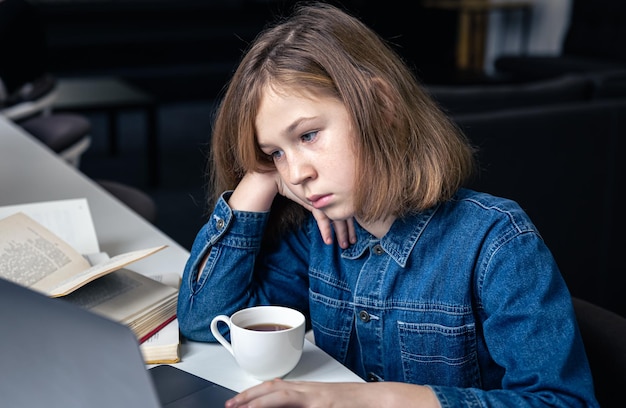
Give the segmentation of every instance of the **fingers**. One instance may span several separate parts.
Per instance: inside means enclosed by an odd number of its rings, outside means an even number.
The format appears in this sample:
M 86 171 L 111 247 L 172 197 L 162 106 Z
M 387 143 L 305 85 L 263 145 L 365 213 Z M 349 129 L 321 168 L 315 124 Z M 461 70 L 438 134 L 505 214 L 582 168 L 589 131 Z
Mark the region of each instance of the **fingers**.
M 353 218 L 351 218 L 345 221 L 332 221 L 321 211 L 313 209 L 312 213 L 317 222 L 323 241 L 327 244 L 332 244 L 333 240 L 333 234 L 334 234 L 341 248 L 346 249 L 352 244 L 356 243 L 356 235 Z
M 345 249 L 349 247 L 349 245 L 356 243 L 356 235 L 353 218 L 351 218 L 345 221 L 336 221 L 332 222 L 337 240 L 341 248 Z
M 333 243 L 333 232 L 331 220 L 322 212 L 318 210 L 312 210 L 312 213 L 317 222 L 318 227 L 324 243 L 328 245 Z
M 355 244 L 357 241 L 356 233 L 354 225 L 354 220 L 355 219 L 351 218 L 344 222 L 346 222 L 348 233 L 348 237 L 350 244 Z
M 353 217 L 343 221 L 332 221 L 321 211 L 312 207 L 311 205 L 298 199 L 296 195 L 291 192 L 284 184 L 279 183 L 279 188 L 278 193 L 292 200 L 312 212 L 313 215 L 316 220 L 320 233 L 325 244 L 329 245 L 333 243 L 333 235 L 335 236 L 341 248 L 346 249 L 352 244 L 356 243 L 356 236 Z
M 289 384 L 279 379 L 270 381 L 266 381 L 256 386 L 250 388 L 242 392 L 225 403 L 225 408 L 232 408 L 253 407 L 257 408 L 266 407 L 283 407 L 287 406 L 294 407 L 299 405 L 298 393 L 293 390 L 295 383 Z
M 349 244 L 349 229 L 346 221 L 337 221 L 333 223 L 334 229 L 335 234 L 340 247 L 344 249 L 348 248 Z
M 292 408 L 333 407 L 353 408 L 399 406 L 410 406 L 420 399 L 410 399 L 411 395 L 400 405 L 391 405 L 387 402 L 392 400 L 388 396 L 395 393 L 392 383 L 370 383 L 329 383 L 298 381 L 284 381 L 276 379 L 271 381 L 267 381 L 246 390 L 226 402 L 225 408 Z M 408 385 L 413 389 L 414 385 Z

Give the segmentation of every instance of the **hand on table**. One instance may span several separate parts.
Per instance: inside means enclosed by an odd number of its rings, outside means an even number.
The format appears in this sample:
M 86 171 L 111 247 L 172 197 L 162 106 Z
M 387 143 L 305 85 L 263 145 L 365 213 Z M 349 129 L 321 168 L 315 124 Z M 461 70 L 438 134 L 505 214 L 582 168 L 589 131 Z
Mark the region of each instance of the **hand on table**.
M 345 408 L 393 407 L 440 408 L 438 400 L 430 388 L 423 386 L 393 382 L 363 383 L 333 383 L 285 381 L 276 378 L 276 380 L 264 382 L 243 392 L 226 402 L 225 408 L 265 408 L 290 407 L 295 408 L 322 407 Z

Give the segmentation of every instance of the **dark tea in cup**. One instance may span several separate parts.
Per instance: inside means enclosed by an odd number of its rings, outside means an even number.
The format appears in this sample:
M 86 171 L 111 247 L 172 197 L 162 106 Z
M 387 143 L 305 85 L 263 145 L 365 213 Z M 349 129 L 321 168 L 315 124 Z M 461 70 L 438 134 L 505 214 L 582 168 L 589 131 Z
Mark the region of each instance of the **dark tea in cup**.
M 292 327 L 287 325 L 274 323 L 262 323 L 258 324 L 255 324 L 244 327 L 245 329 L 257 331 L 262 331 L 266 332 L 271 331 L 277 331 L 286 330 L 292 328 Z

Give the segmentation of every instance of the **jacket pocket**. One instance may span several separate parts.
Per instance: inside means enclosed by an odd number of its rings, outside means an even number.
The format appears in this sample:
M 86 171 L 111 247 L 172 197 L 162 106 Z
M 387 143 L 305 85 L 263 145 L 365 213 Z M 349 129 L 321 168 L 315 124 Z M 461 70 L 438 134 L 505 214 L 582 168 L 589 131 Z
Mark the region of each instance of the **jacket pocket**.
M 414 323 L 398 321 L 398 327 L 402 364 L 406 382 L 421 384 L 456 386 L 461 387 L 470 387 L 479 386 L 480 382 L 477 360 L 475 324 L 469 324 L 452 327 L 434 323 Z

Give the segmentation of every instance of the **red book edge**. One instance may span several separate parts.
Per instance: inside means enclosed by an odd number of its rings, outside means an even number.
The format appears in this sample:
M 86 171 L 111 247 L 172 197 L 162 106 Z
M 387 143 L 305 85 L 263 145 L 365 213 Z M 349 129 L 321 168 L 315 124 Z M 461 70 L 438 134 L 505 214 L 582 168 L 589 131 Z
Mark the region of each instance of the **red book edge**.
M 139 344 L 141 344 L 151 337 L 159 331 L 164 328 L 164 327 L 175 319 L 176 319 L 177 315 L 174 315 L 170 318 L 169 318 L 161 324 L 147 334 L 143 337 L 139 339 Z

